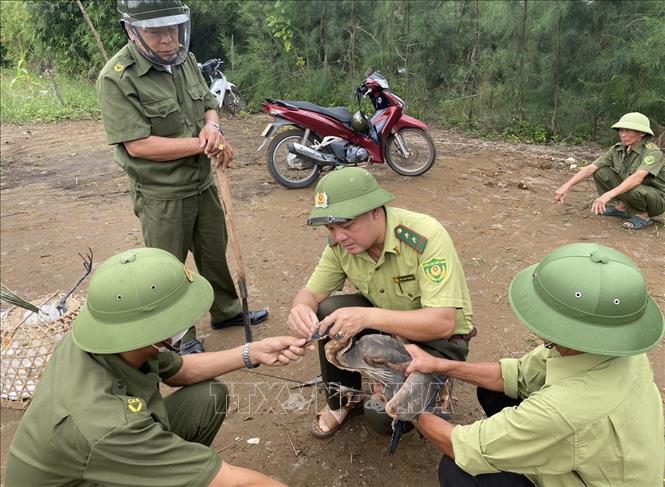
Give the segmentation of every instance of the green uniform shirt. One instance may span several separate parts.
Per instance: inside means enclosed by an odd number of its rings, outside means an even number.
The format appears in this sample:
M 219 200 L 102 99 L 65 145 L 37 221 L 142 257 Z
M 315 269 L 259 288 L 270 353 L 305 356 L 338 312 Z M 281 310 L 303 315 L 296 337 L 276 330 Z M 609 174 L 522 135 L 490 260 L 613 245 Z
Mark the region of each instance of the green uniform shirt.
M 94 486 L 193 486 L 208 485 L 219 471 L 222 462 L 212 449 L 197 443 L 188 442 L 170 432 L 164 401 L 159 391 L 159 382 L 175 374 L 182 366 L 182 359 L 173 352 L 161 353 L 138 370 L 129 365 L 117 355 L 98 355 L 85 352 L 76 347 L 70 333 L 62 340 L 50 360 L 31 404 L 21 422 L 8 452 L 5 482 L 7 486 Z
M 398 208 L 386 207 L 387 223 L 383 254 L 376 263 L 366 252 L 354 256 L 339 245 L 330 246 L 326 248 L 306 287 L 316 293 L 327 294 L 342 289 L 346 278 L 365 297 L 379 308 L 405 311 L 431 307 L 444 307 L 457 308 L 455 334 L 466 334 L 472 330 L 472 307 L 463 270 L 451 238 L 441 224 L 432 217 Z M 416 242 L 427 243 L 421 253 L 397 237 L 397 231 L 413 233 L 406 238 L 417 238 Z
M 501 365 L 505 393 L 512 398 L 525 398 L 519 406 L 505 409 L 491 417 L 466 426 L 455 426 L 452 436 L 455 461 L 461 468 L 473 475 L 506 471 L 526 474 L 537 487 L 662 487 L 664 461 L 663 412 L 660 394 L 653 380 L 653 373 L 646 355 L 612 357 L 589 354 L 562 356 L 556 351 L 539 346 L 521 359 L 503 359 Z
M 131 157 L 122 142 L 146 138 L 151 135 L 174 138 L 186 138 L 197 137 L 204 125 L 204 112 L 216 108 L 215 98 L 209 91 L 197 65 L 195 57 L 190 53 L 183 64 L 171 66 L 172 75 L 163 66 L 152 64 L 130 43 L 124 47 L 104 66 L 97 80 L 97 95 L 101 108 L 102 118 L 109 144 L 116 144 L 115 160 L 129 176 L 131 189 L 153 199 L 175 199 L 188 197 L 201 192 L 212 185 L 211 162 L 202 154 L 164 162 Z
M 634 173 L 638 170 L 644 170 L 649 173 L 644 179 L 642 184 L 654 187 L 665 194 L 665 158 L 659 148 L 652 142 L 650 142 L 648 137 L 643 137 L 627 154 L 627 149 L 623 144 L 619 143 L 615 144 L 607 153 L 596 160 L 593 164 L 600 168 L 606 166 L 610 167 L 624 180 Z

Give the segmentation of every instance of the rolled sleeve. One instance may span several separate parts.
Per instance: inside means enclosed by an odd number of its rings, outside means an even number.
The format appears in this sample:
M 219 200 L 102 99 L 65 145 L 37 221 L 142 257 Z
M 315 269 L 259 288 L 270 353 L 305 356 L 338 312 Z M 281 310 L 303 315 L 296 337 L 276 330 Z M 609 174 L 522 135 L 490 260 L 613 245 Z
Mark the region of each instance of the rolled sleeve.
M 488 462 L 482 454 L 480 429 L 482 421 L 478 421 L 470 425 L 454 427 L 452 434 L 452 442 L 455 459 L 456 464 L 465 471 L 470 474 L 475 476 L 481 473 L 495 473 L 500 472 Z
M 169 351 L 159 353 L 158 358 L 159 375 L 164 382 L 173 376 L 181 369 L 183 362 L 182 357 L 177 353 Z
M 471 475 L 504 471 L 530 475 L 557 475 L 571 472 L 574 468 L 574 445 L 573 430 L 543 395 L 536 393 L 514 408 L 506 408 L 487 419 L 478 421 L 468 426 L 458 426 L 453 430 L 452 443 L 456 464 Z
M 315 269 L 306 285 L 307 288 L 316 293 L 323 294 L 328 294 L 342 289 L 347 276 L 333 248 L 328 245 L 324 251 Z
M 514 399 L 519 399 L 519 360 L 512 358 L 506 358 L 500 360 L 501 373 L 504 385 L 504 393 L 508 396 Z

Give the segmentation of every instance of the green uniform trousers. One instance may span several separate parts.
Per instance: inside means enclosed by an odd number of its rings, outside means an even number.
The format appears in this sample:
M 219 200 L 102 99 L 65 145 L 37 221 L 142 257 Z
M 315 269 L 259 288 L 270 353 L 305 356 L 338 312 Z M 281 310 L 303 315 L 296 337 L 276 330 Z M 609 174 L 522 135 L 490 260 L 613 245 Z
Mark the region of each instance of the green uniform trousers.
M 228 407 L 228 390 L 225 384 L 214 380 L 183 387 L 164 399 L 170 426 L 169 430 L 186 441 L 199 443 L 204 445 L 210 446 L 225 418 Z
M 665 194 L 652 186 L 642 184 L 625 193 L 618 196 L 617 198 L 625 203 L 626 207 L 625 213 L 629 217 L 642 212 L 647 212 L 650 217 L 657 216 L 665 212 Z M 619 175 L 610 167 L 606 166 L 598 169 L 593 175 L 595 184 L 600 195 L 615 188 L 620 185 L 623 181 Z
M 361 377 L 360 373 L 340 369 L 326 360 L 324 346 L 330 339 L 319 340 L 319 355 L 322 379 L 329 407 L 335 410 L 345 406 L 341 403 L 339 395 L 334 392 L 337 388 L 328 386 L 331 383 L 340 384 L 344 386 L 356 389 L 361 389 Z M 417 343 L 422 349 L 433 355 L 454 360 L 465 361 L 468 354 L 468 341 L 458 336 L 454 336 L 449 339 L 443 339 Z M 372 303 L 359 293 L 351 295 L 337 295 L 329 297 L 320 303 L 317 314 L 319 321 L 338 309 L 345 307 L 373 307 Z M 357 336 L 381 332 L 374 330 L 365 330 Z
M 134 212 L 140 220 L 145 245 L 169 251 L 184 263 L 189 250 L 193 253 L 198 272 L 210 282 L 214 291 L 214 300 L 210 310 L 212 322 L 222 321 L 233 317 L 242 311 L 232 277 L 229 271 L 226 259 L 227 235 L 223 209 L 218 196 L 216 186 L 213 185 L 199 194 L 181 199 L 163 200 L 148 198 L 138 192 L 133 192 Z M 189 332 L 183 341 L 193 338 L 195 334 Z

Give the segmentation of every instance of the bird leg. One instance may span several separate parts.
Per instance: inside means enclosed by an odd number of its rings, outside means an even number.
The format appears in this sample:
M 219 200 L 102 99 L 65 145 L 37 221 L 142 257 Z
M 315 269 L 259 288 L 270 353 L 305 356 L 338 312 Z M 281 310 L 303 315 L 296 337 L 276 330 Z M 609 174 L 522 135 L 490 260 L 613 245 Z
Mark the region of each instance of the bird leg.
M 83 261 L 83 265 L 85 272 L 83 275 L 76 283 L 67 294 L 65 294 L 61 300 L 57 304 L 56 308 L 61 315 L 65 314 L 67 310 L 66 302 L 69 297 L 83 281 L 87 276 L 91 273 L 93 264 L 93 251 L 89 247 L 88 252 L 85 256 L 79 253 L 79 255 Z

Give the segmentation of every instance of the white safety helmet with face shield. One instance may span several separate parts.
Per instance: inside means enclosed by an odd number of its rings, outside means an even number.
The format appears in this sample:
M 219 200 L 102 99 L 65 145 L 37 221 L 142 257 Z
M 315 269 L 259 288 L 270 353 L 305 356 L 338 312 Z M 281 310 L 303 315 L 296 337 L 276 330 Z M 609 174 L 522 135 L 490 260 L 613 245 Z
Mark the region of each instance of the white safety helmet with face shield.
M 186 60 L 189 47 L 191 29 L 189 8 L 179 0 L 117 0 L 117 8 L 121 15 L 121 20 L 130 39 L 150 62 L 161 65 L 178 65 Z

